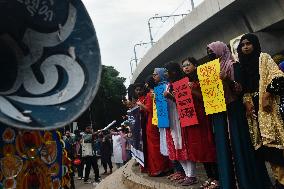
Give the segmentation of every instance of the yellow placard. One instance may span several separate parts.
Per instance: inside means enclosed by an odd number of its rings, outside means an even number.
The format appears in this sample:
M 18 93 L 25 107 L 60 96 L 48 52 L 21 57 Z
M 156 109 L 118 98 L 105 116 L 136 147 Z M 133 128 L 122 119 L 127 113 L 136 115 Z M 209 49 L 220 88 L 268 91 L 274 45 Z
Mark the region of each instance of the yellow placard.
M 153 125 L 157 126 L 158 124 L 157 110 L 155 100 L 155 98 L 153 98 L 153 110 L 152 125 Z
M 226 107 L 224 95 L 223 85 L 221 80 L 220 79 L 220 64 L 219 59 L 217 59 L 200 66 L 197 68 L 197 72 L 200 83 L 203 98 L 205 109 L 206 115 L 226 111 Z

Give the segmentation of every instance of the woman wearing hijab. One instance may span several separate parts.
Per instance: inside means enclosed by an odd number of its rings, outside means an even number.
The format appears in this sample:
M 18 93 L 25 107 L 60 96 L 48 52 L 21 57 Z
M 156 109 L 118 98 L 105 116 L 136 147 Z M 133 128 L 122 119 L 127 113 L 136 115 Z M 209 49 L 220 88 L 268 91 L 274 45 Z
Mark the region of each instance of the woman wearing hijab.
M 166 84 L 168 83 L 165 75 L 166 69 L 164 68 L 155 68 L 153 73 L 153 77 L 154 81 L 157 86 L 161 85 Z M 160 139 L 160 151 L 162 155 L 167 156 L 168 156 L 168 150 L 166 140 L 166 128 L 160 128 L 159 126 Z M 159 125 L 159 121 L 158 124 Z
M 262 174 L 266 173 L 265 169 L 259 170 L 259 165 L 256 160 L 252 144 L 251 143 L 246 119 L 244 106 L 243 106 L 240 93 L 241 87 L 238 80 L 240 77 L 237 69 L 234 69 L 236 63 L 234 61 L 229 49 L 225 43 L 218 41 L 210 43 L 207 47 L 207 53 L 211 60 L 219 58 L 221 70 L 220 71 L 220 79 L 222 80 L 227 111 L 225 112 L 217 113 L 212 115 L 213 126 L 215 134 L 215 140 L 216 144 L 219 173 L 219 179 L 221 188 L 227 189 L 236 188 L 236 184 L 235 177 L 238 183 L 238 188 L 243 189 L 257 188 L 259 189 L 263 188 L 265 189 L 271 187 L 264 184 L 267 177 L 258 174 Z
M 166 75 L 167 70 L 164 68 L 155 68 L 153 74 L 153 78 L 156 85 L 161 85 L 168 84 L 167 80 Z M 159 128 L 160 136 L 160 150 L 161 154 L 165 156 L 169 156 L 168 149 L 167 141 L 167 137 L 166 128 Z M 172 161 L 173 166 L 175 170 L 175 173 L 169 176 L 168 179 L 170 179 L 172 181 L 177 181 L 181 179 L 184 179 L 185 176 L 184 171 L 181 165 L 178 161 Z M 159 120 L 158 123 L 159 125 Z
M 199 158 L 194 161 L 197 162 L 202 162 L 206 172 L 208 179 L 203 183 L 201 187 L 205 188 L 209 187 L 210 188 L 215 188 L 219 187 L 219 178 L 218 167 L 216 161 L 216 150 L 211 120 L 205 115 L 205 111 L 204 104 L 199 83 L 197 72 L 197 68 L 198 64 L 196 59 L 192 57 L 188 57 L 182 61 L 182 69 L 185 74 L 189 79 L 190 83 L 189 83 L 192 90 L 192 95 L 193 97 L 195 110 L 198 117 L 199 124 L 195 126 L 188 129 L 189 134 L 189 139 L 196 138 L 198 139 L 194 141 L 199 141 L 199 149 L 194 149 L 190 147 L 189 149 L 197 152 L 200 151 L 199 154 L 204 158 Z M 193 146 L 190 143 L 189 146 Z M 208 153 L 206 154 L 203 153 Z
M 170 163 L 168 157 L 163 156 L 160 151 L 160 137 L 159 130 L 157 126 L 152 124 L 153 112 L 153 99 L 155 83 L 153 77 L 151 77 L 146 80 L 145 86 L 148 90 L 149 91 L 146 96 L 145 103 L 145 105 L 141 103 L 137 102 L 137 106 L 138 105 L 146 112 L 147 122 L 146 128 L 147 146 L 147 158 L 148 165 L 147 169 L 149 177 L 150 176 L 159 176 L 164 175 L 168 170 L 169 172 L 169 167 Z
M 176 158 L 173 160 L 179 160 L 184 168 L 186 175 L 186 177 L 182 183 L 182 185 L 191 185 L 197 183 L 196 174 L 195 172 L 196 162 L 209 163 L 216 162 L 216 154 L 213 134 L 210 127 L 210 123 L 209 119 L 205 115 L 203 104 L 202 97 L 199 85 L 195 80 L 190 80 L 189 86 L 192 88 L 192 93 L 195 110 L 199 124 L 189 126 L 181 128 L 180 124 L 175 126 L 181 130 L 182 148 L 179 150 L 173 142 L 168 142 L 169 150 L 169 154 L 170 158 Z M 179 64 L 175 62 L 171 62 L 164 67 L 168 70 L 168 76 L 170 83 L 170 89 L 168 94 L 172 94 L 174 92 L 172 88 L 172 83 L 177 81 L 185 77 Z M 210 176 L 215 181 L 216 189 L 218 186 L 218 176 L 214 178 L 214 179 Z M 171 108 L 175 111 L 175 119 L 179 119 L 176 108 L 175 108 Z M 169 132 L 169 136 L 171 133 L 173 137 L 174 136 L 172 132 Z M 174 101 L 173 104 L 176 107 L 176 103 Z
M 243 101 L 245 105 L 248 124 L 251 135 L 252 142 L 259 156 L 263 157 L 263 159 L 269 161 L 275 176 L 277 188 L 284 188 L 284 161 L 283 157 L 284 141 L 284 124 L 280 114 L 281 108 L 278 103 L 279 97 L 284 94 L 284 75 L 277 65 L 269 55 L 261 52 L 261 47 L 257 36 L 253 34 L 244 34 L 242 37 L 238 47 L 238 51 L 243 77 L 248 78 L 243 84 L 244 94 Z

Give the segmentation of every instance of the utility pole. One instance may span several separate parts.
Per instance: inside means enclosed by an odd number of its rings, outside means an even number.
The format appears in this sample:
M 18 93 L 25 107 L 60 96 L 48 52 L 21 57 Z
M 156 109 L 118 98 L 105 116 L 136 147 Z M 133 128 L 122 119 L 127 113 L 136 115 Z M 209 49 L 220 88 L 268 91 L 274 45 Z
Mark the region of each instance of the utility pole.
M 194 0 L 191 0 L 191 5 L 193 11 L 194 8 Z
M 151 25 L 151 21 L 155 19 L 159 19 L 162 20 L 163 18 L 178 17 L 183 16 L 181 17 L 188 15 L 186 14 L 176 14 L 174 15 L 157 16 L 151 17 L 148 19 L 148 26 L 150 38 L 150 42 L 153 47 L 154 41 L 151 28 L 152 28 Z M 193 0 L 191 0 L 192 2 L 193 4 Z
M 152 34 L 150 20 L 154 17 L 151 17 L 148 21 L 148 26 L 150 37 L 150 41 L 152 47 L 154 43 Z
M 137 54 L 136 51 L 136 47 L 139 46 L 150 44 L 151 42 L 146 43 L 144 42 L 140 42 L 142 43 L 138 43 L 134 45 L 134 59 L 136 63 L 136 68 L 138 64 Z
M 131 75 L 133 75 L 133 71 L 132 62 L 136 59 L 131 58 L 130 63 Z

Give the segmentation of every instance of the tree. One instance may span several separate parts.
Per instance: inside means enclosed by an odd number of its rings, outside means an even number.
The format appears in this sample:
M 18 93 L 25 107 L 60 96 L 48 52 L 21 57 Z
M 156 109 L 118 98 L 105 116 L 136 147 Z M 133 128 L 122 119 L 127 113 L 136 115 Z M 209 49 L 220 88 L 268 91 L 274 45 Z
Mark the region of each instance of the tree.
M 91 105 L 79 119 L 78 118 L 79 127 L 84 127 L 91 124 L 91 120 L 94 121 L 95 129 L 99 129 L 104 128 L 108 124 L 114 120 L 118 122 L 122 121 L 122 116 L 126 114 L 126 109 L 122 102 L 123 97 L 126 95 L 126 88 L 124 84 L 126 79 L 122 77 L 119 77 L 119 73 L 114 67 L 110 66 L 104 66 L 103 64 L 102 69 L 101 79 L 99 88 L 95 98 Z

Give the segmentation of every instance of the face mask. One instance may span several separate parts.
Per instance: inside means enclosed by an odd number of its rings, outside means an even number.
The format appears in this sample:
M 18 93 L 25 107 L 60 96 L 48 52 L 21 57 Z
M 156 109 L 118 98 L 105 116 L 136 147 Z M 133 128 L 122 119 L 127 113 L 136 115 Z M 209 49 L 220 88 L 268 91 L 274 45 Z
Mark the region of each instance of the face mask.
M 210 61 L 217 59 L 216 58 L 216 54 L 215 53 L 212 53 L 208 54 L 208 57 Z

